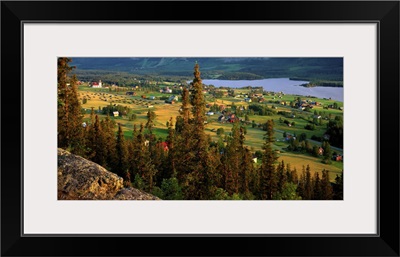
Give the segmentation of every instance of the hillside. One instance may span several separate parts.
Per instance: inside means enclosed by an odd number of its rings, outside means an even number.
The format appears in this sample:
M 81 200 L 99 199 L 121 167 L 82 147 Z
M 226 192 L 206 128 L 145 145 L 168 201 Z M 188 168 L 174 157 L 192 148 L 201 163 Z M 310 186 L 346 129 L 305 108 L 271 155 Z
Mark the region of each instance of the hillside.
M 106 170 L 102 166 L 59 148 L 58 151 L 58 200 L 161 200 L 157 197 L 134 188 L 123 186 L 123 179 L 115 174 Z
M 78 74 L 90 71 L 126 72 L 132 74 L 137 74 L 173 76 L 191 76 L 194 64 L 196 61 L 201 65 L 203 79 L 217 78 L 222 79 L 251 79 L 274 78 L 285 77 L 313 81 L 320 81 L 343 82 L 343 58 L 240 58 L 221 58 L 201 57 L 179 58 L 86 58 L 74 57 L 72 63 L 77 68 L 76 73 Z

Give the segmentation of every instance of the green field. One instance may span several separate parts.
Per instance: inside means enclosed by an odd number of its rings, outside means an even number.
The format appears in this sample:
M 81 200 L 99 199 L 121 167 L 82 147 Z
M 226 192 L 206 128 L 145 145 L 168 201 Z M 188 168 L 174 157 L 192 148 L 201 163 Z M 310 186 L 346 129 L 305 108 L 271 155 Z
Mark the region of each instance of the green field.
M 81 106 L 87 111 L 84 117 L 84 121 L 89 121 L 90 113 L 90 109 L 98 110 L 111 104 L 125 106 L 129 107 L 132 111 L 127 115 L 136 114 L 136 120 L 130 121 L 127 116 L 119 117 L 110 117 L 120 124 L 127 138 L 131 138 L 134 125 L 146 124 L 148 110 L 154 111 L 156 115 L 154 131 L 157 137 L 165 139 L 168 135 L 167 128 L 167 123 L 172 116 L 174 122 L 179 113 L 181 103 L 172 104 L 168 104 L 161 100 L 154 100 L 142 99 L 141 95 L 161 97 L 170 95 L 154 91 L 139 91 L 136 96 L 127 96 L 124 91 L 116 92 L 111 92 L 107 89 L 99 89 L 82 86 L 79 89 L 79 97 L 81 101 L 86 98 L 87 102 Z M 279 111 L 294 112 L 295 118 L 286 118 L 278 114 L 269 116 L 249 115 L 249 121 L 262 124 L 272 118 L 275 123 L 275 135 L 276 141 L 273 147 L 279 151 L 279 159 L 291 164 L 292 168 L 296 167 L 297 171 L 301 172 L 303 165 L 309 164 L 312 172 L 320 172 L 324 169 L 330 170 L 330 174 L 332 181 L 343 169 L 343 162 L 337 162 L 333 161 L 332 165 L 323 164 L 321 158 L 314 157 L 308 154 L 302 154 L 284 151 L 288 144 L 283 137 L 283 131 L 292 134 L 299 135 L 304 132 L 309 140 L 314 135 L 320 137 L 325 133 L 328 120 L 323 119 L 322 124 L 312 131 L 305 129 L 304 126 L 309 123 L 311 117 L 314 111 L 321 112 L 324 116 L 331 114 L 331 117 L 339 116 L 343 116 L 343 111 L 334 109 L 325 109 L 321 106 L 316 106 L 309 112 L 302 111 L 280 104 L 267 102 L 270 101 L 276 101 L 273 96 L 265 96 L 266 101 L 263 103 L 270 107 L 276 107 L 275 111 Z M 263 143 L 263 137 L 265 133 L 262 129 L 257 127 L 253 128 L 251 124 L 246 126 L 247 131 L 245 144 L 254 151 L 261 150 Z M 222 127 L 227 135 L 232 130 L 232 124 L 228 123 L 222 123 L 218 121 L 219 114 L 207 116 L 206 132 L 215 141 L 219 140 L 215 130 Z M 207 103 L 230 106 L 233 102 L 237 107 L 242 106 L 247 108 L 249 104 L 243 101 L 243 99 L 232 97 L 225 97 L 216 99 L 211 96 L 206 94 Z M 336 101 L 323 99 L 314 98 L 311 100 L 320 102 L 324 105 L 330 105 Z M 298 96 L 289 95 L 283 95 L 278 101 L 291 101 Z M 280 117 L 282 121 L 286 119 L 290 122 L 295 122 L 295 125 L 290 127 L 284 123 L 280 121 Z M 100 119 L 106 116 L 98 112 Z M 334 149 L 339 153 L 344 152 L 340 149 Z M 343 103 L 337 102 L 338 106 L 343 106 Z M 238 90 L 246 93 L 246 89 Z M 311 142 L 311 144 L 320 144 L 317 142 Z

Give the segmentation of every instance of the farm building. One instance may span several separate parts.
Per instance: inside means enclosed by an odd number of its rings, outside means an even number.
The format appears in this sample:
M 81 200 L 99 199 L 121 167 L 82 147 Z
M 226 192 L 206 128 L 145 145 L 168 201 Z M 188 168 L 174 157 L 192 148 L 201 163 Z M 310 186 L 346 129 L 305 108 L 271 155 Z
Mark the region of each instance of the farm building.
M 100 79 L 99 82 L 92 82 L 92 88 L 102 88 L 102 83 Z
M 286 141 L 290 141 L 292 139 L 296 139 L 292 137 L 294 136 L 290 135 L 287 135 L 285 139 Z
M 228 122 L 233 123 L 239 120 L 238 117 L 237 117 L 233 114 L 231 114 L 227 120 Z
M 174 95 L 170 96 L 167 100 L 164 101 L 167 103 L 173 104 L 174 103 L 177 101 L 178 101 L 178 96 L 175 96 Z
M 118 117 L 119 116 L 119 112 L 118 111 L 114 111 L 113 114 L 114 117 Z
M 165 88 L 161 91 L 159 92 L 166 93 L 172 93 L 172 89 L 171 89 L 168 87 Z
M 169 150 L 168 145 L 168 143 L 166 142 L 160 142 L 162 143 L 158 143 L 157 146 L 157 147 L 161 147 L 164 151 L 168 151 Z
M 332 160 L 337 161 L 342 161 L 343 160 L 343 156 L 341 155 L 333 155 L 332 158 Z

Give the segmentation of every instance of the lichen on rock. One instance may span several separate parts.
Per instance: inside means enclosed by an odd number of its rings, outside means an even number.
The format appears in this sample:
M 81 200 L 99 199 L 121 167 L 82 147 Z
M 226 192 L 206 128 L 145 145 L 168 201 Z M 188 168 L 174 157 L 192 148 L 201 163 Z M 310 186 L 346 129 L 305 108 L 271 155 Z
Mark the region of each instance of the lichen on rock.
M 107 170 L 103 167 L 82 157 L 72 154 L 65 150 L 58 148 L 58 200 L 160 200 L 157 197 L 134 188 L 124 188 L 123 179 L 115 174 Z

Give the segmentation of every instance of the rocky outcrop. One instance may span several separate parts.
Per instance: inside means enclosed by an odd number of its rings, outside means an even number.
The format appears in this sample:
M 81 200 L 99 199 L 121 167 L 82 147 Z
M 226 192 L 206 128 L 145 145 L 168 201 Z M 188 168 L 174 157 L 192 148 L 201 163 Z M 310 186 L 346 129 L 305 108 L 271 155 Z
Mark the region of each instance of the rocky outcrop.
M 124 188 L 123 179 L 115 174 L 106 170 L 105 168 L 95 163 L 81 157 L 59 148 L 58 151 L 58 200 L 160 200 L 157 197 L 134 188 Z

